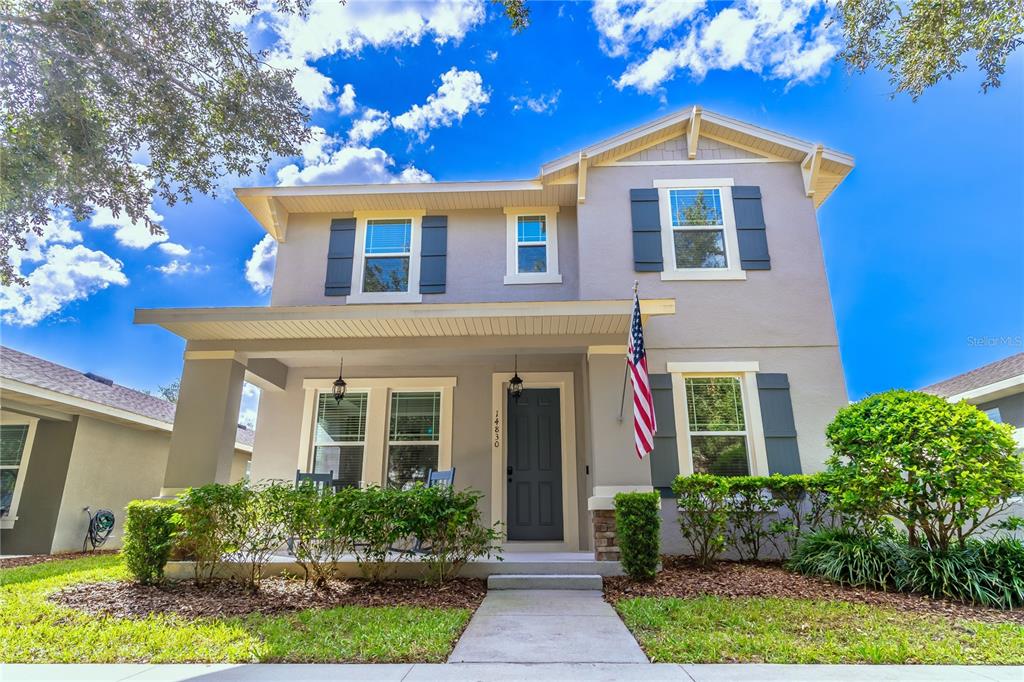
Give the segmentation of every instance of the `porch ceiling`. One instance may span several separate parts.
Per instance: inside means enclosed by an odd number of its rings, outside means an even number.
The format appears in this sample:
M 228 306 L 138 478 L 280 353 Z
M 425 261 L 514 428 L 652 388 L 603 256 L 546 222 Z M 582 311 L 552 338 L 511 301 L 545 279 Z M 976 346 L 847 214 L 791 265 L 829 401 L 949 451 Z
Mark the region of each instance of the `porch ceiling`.
M 135 324 L 156 324 L 189 341 L 451 337 L 492 337 L 562 335 L 583 336 L 628 333 L 631 308 L 631 300 L 576 301 L 501 303 L 353 305 L 154 309 L 136 309 Z M 645 299 L 640 302 L 643 317 L 675 314 L 675 299 Z

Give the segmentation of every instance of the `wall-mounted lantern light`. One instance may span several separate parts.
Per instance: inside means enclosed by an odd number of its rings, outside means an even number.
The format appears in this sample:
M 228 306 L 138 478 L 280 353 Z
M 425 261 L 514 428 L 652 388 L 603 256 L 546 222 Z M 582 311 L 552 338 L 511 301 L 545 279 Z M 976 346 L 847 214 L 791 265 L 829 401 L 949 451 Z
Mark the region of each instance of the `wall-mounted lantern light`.
M 333 396 L 337 404 L 340 404 L 344 398 L 347 388 L 347 384 L 343 378 L 343 356 L 339 366 L 339 376 L 333 383 Z
M 518 362 L 518 357 L 516 354 L 515 361 L 514 376 L 508 381 L 508 394 L 518 403 L 520 397 L 524 388 L 524 380 L 518 376 L 517 366 Z

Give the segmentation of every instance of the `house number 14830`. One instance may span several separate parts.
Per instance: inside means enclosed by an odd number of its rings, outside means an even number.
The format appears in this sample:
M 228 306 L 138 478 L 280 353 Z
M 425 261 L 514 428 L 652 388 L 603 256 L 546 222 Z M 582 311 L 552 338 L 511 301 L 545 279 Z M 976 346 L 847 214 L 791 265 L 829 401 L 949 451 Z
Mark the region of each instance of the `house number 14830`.
M 501 444 L 500 441 L 500 414 L 496 409 L 494 419 L 494 447 L 499 448 Z

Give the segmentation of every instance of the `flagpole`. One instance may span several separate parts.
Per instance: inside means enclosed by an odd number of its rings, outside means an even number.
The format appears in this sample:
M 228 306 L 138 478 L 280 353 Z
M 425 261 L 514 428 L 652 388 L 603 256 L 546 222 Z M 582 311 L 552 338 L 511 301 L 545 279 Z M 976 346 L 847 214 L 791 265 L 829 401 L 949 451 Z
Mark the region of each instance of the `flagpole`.
M 624 400 L 629 372 L 629 366 L 628 359 L 625 359 L 624 375 L 622 388 L 622 392 L 620 400 L 620 411 L 617 419 L 620 424 L 623 420 Z M 638 280 L 634 280 L 633 291 L 634 299 L 636 299 L 639 284 Z M 634 302 L 631 301 L 630 304 L 632 312 L 632 306 Z

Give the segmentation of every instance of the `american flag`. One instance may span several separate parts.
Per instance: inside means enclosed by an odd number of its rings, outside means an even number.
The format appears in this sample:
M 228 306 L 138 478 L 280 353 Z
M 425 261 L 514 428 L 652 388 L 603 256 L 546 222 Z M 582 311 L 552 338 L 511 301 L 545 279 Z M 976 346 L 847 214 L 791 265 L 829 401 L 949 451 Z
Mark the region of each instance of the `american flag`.
M 635 293 L 627 353 L 627 360 L 633 388 L 634 423 L 634 433 L 636 453 L 640 459 L 653 451 L 653 439 L 657 429 L 655 413 L 648 369 L 640 311 L 639 295 Z

